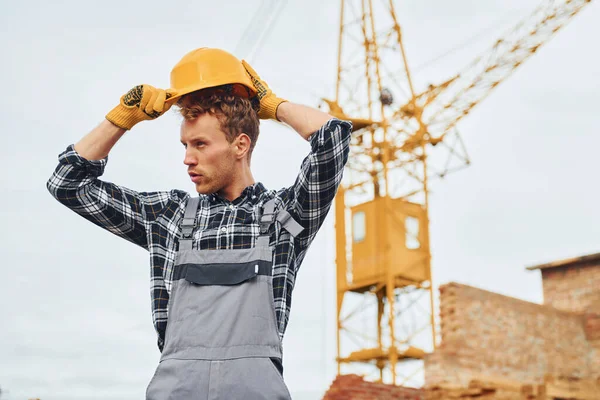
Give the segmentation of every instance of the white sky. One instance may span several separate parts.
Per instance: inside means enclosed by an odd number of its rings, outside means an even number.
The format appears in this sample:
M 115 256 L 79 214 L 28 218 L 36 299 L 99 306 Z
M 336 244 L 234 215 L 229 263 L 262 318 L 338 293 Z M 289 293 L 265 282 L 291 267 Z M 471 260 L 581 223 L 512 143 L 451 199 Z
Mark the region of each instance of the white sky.
M 186 52 L 201 46 L 220 47 L 233 51 L 260 1 L 200 2 L 84 2 L 72 1 L 46 2 L 38 1 L 0 2 L 2 96 L 0 126 L 4 143 L 1 149 L 2 251 L 4 262 L 0 284 L 0 384 L 9 400 L 39 397 L 44 400 L 141 399 L 159 358 L 150 316 L 148 257 L 142 250 L 99 229 L 60 205 L 46 192 L 45 183 L 55 167 L 58 153 L 92 129 L 130 87 L 140 83 L 168 87 L 170 69 Z M 459 125 L 474 164 L 434 185 L 430 209 L 434 284 L 457 281 L 532 301 L 542 301 L 540 275 L 523 270 L 528 265 L 600 251 L 600 193 L 594 177 L 600 166 L 598 126 L 599 56 L 594 50 L 600 37 L 599 8 L 594 1 Z M 318 399 L 335 376 L 335 282 L 333 218 L 329 218 L 306 258 L 297 281 L 290 322 L 284 344 L 285 378 L 296 400 Z M 331 96 L 334 89 L 339 12 L 339 1 L 290 1 L 252 64 L 281 97 L 315 106 L 318 96 Z M 538 0 L 490 0 L 486 2 L 430 0 L 397 2 L 410 64 L 419 65 L 499 21 L 516 20 L 537 6 Z M 138 190 L 193 189 L 183 167 L 177 117 L 171 112 L 156 121 L 143 123 L 125 136 L 112 153 L 104 179 Z M 273 190 L 291 184 L 309 147 L 292 131 L 269 121 L 263 125 L 253 160 L 254 177 Z M 417 79 L 426 82 L 448 77 L 490 45 L 503 29 L 482 34 L 480 41 L 420 72 Z M 518 6 L 518 11 L 507 16 L 508 6 Z

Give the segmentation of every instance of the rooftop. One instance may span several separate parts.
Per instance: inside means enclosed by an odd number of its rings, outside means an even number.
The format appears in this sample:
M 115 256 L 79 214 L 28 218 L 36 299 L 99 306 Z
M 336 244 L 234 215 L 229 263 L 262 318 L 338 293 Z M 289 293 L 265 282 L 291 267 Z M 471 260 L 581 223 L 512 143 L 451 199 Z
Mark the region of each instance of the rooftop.
M 600 261 L 600 253 L 594 253 L 596 254 L 591 254 L 577 257 L 560 260 L 555 261 L 548 263 L 526 267 L 527 270 L 547 269 L 560 267 L 571 266 L 597 261 Z

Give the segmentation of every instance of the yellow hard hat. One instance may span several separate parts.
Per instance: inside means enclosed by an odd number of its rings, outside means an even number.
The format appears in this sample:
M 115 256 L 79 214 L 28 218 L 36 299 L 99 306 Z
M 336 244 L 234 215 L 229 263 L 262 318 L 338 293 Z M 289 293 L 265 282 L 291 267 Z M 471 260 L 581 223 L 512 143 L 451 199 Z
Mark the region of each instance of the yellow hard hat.
M 241 61 L 231 54 L 223 50 L 214 48 L 199 48 L 188 53 L 175 65 L 171 72 L 170 80 L 171 84 L 170 91 L 177 93 L 168 99 L 169 102 L 189 93 L 199 90 L 229 84 L 241 84 L 247 88 L 249 97 L 256 96 L 256 91 Z

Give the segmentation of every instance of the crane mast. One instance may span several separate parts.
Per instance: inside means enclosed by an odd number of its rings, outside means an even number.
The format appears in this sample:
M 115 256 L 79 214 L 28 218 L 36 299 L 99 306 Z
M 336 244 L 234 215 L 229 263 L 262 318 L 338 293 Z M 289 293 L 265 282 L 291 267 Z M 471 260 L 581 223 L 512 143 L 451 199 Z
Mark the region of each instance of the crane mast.
M 586 5 L 591 0 L 545 0 L 533 13 L 495 43 L 489 51 L 472 62 L 462 71 L 439 85 L 432 85 L 419 93 L 414 86 L 403 42 L 403 37 L 393 1 L 341 0 L 337 79 L 335 100 L 325 100 L 332 115 L 353 121 L 354 129 L 344 180 L 336 198 L 337 349 L 338 375 L 346 367 L 376 380 L 418 386 L 422 384 L 422 361 L 427 354 L 435 349 L 436 338 L 429 238 L 428 194 L 430 181 L 469 164 L 468 155 L 455 125 L 482 100 Z

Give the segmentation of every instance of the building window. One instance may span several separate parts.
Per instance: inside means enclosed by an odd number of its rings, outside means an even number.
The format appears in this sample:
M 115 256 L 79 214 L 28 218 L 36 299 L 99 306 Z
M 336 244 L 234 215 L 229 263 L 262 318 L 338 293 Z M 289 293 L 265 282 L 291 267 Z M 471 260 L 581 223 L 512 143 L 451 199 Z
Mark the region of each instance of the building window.
M 405 220 L 405 233 L 406 231 L 405 240 L 405 245 L 407 249 L 416 249 L 420 248 L 419 235 L 419 221 L 417 218 L 408 216 Z
M 354 213 L 353 218 L 352 224 L 353 238 L 354 243 L 363 242 L 366 236 L 366 217 L 364 211 L 359 211 Z

